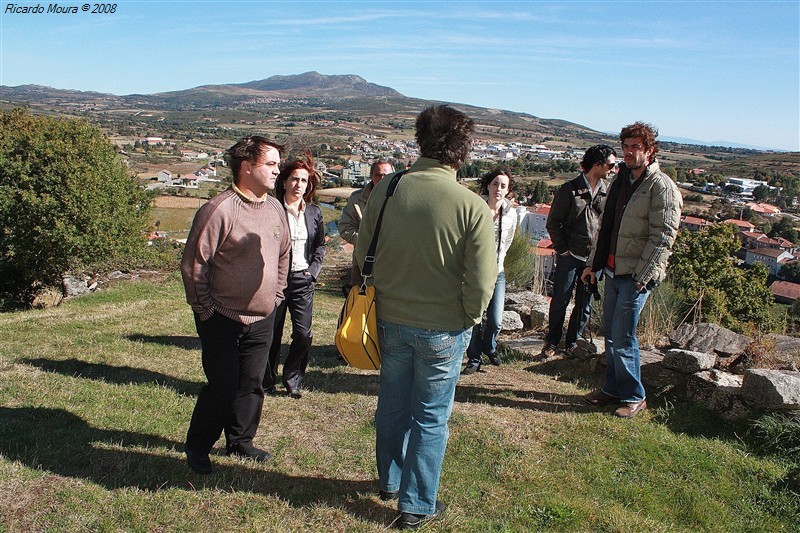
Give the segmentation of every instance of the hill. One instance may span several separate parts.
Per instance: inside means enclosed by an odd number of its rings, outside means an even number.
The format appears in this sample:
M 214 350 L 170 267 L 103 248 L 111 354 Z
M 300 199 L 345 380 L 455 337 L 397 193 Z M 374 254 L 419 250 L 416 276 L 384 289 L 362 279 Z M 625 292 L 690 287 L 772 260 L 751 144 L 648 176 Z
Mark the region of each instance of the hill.
M 278 75 L 239 84 L 205 85 L 184 90 L 152 94 L 118 95 L 51 88 L 38 85 L 0 86 L 0 109 L 27 105 L 33 112 L 87 118 L 97 123 L 122 144 L 146 136 L 155 135 L 177 140 L 203 143 L 206 147 L 225 148 L 238 137 L 254 133 L 266 134 L 301 145 L 324 145 L 342 147 L 341 155 L 351 155 L 344 147 L 360 140 L 383 139 L 388 141 L 412 138 L 414 119 L 420 110 L 436 102 L 406 96 L 391 88 L 371 83 L 356 75 L 324 75 L 317 72 L 307 72 L 299 75 Z M 484 108 L 461 103 L 452 103 L 477 122 L 476 138 L 487 142 L 545 144 L 552 149 L 583 148 L 599 142 L 618 146 L 616 137 L 572 122 L 505 110 Z M 767 154 L 751 149 L 702 146 L 677 142 L 662 142 L 662 154 L 665 162 L 681 168 L 708 167 L 721 162 L 732 162 L 719 171 L 748 174 L 760 164 L 782 165 L 788 154 Z M 737 166 L 737 160 L 759 156 L 743 167 Z
M 366 130 L 388 126 L 395 129 L 412 128 L 414 118 L 419 111 L 435 102 L 405 96 L 393 89 L 374 84 L 354 75 L 323 75 L 316 72 L 308 72 L 300 75 L 276 76 L 240 84 L 206 85 L 184 90 L 146 95 L 137 94 L 124 96 L 50 88 L 36 85 L 26 85 L 15 87 L 2 86 L 1 106 L 28 105 L 33 111 L 89 116 L 106 125 L 149 125 L 148 115 L 155 115 L 156 120 L 166 124 L 191 124 L 202 116 L 206 123 L 225 123 L 232 120 L 264 120 L 266 111 L 283 120 L 352 121 L 367 126 Z M 475 119 L 480 125 L 479 131 L 487 137 L 524 140 L 539 142 L 547 138 L 581 141 L 585 143 L 608 141 L 609 136 L 578 124 L 556 119 L 544 119 L 523 113 L 458 104 L 454 104 Z M 335 134 L 335 128 L 331 127 L 329 133 Z

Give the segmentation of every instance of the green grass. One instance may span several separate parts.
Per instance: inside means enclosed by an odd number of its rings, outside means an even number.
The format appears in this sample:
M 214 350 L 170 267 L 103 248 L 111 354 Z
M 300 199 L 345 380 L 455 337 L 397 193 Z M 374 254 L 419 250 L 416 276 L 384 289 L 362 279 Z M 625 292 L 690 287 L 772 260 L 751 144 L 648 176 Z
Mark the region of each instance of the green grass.
M 339 366 L 331 340 L 342 299 L 336 282 L 330 279 L 315 297 L 315 340 L 307 377 L 307 392 L 299 402 L 282 396 L 267 398 L 256 442 L 275 455 L 265 466 L 223 456 L 220 442 L 212 457 L 216 472 L 203 478 L 185 467 L 182 444 L 199 387 L 203 382 L 197 337 L 177 274 L 158 281 L 126 282 L 51 309 L 0 314 L 0 531 L 345 531 L 380 531 L 394 519 L 395 508 L 377 499 L 373 417 L 378 374 Z M 797 464 L 785 455 L 772 455 L 747 441 L 748 427 L 718 421 L 689 404 L 657 403 L 635 420 L 623 421 L 584 405 L 581 396 L 600 379 L 570 360 L 529 365 L 517 354 L 504 352 L 504 365 L 463 379 L 458 388 L 439 495 L 450 506 L 444 520 L 427 529 L 439 531 L 799 531 L 800 499 L 795 486 L 782 483 Z
M 161 231 L 174 232 L 181 232 L 188 233 L 198 208 L 165 208 L 153 207 L 150 211 L 150 218 L 153 225 L 158 221 L 159 223 L 158 229 Z

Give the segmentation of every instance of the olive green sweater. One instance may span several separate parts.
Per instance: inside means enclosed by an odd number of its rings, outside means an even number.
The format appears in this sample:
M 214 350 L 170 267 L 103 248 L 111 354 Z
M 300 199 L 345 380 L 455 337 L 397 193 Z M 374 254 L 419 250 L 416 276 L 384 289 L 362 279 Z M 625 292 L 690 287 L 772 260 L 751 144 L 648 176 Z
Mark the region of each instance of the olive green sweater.
M 388 199 L 379 237 L 372 283 L 376 287 L 378 317 L 383 320 L 407 326 L 444 331 L 462 330 L 477 324 L 491 297 L 498 274 L 492 216 L 487 204 L 482 198 L 457 183 L 455 170 L 432 159 L 420 158 L 402 178 L 394 196 Z M 364 261 L 391 177 L 387 175 L 374 189 L 367 204 L 359 231 L 356 252 L 357 263 L 363 269 Z

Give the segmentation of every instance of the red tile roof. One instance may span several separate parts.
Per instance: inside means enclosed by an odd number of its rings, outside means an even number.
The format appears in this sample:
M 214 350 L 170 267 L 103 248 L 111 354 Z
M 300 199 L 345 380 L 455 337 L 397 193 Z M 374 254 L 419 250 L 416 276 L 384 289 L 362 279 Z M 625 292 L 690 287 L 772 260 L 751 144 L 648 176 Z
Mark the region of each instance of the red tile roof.
M 776 281 L 769 287 L 774 296 L 794 300 L 800 298 L 800 284 L 787 281 Z

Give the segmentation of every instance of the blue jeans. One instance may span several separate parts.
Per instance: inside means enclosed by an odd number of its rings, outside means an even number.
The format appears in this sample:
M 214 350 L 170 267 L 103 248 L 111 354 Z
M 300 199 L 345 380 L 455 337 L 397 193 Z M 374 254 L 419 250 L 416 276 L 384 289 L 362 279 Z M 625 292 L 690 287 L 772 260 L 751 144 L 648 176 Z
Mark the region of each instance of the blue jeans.
M 505 296 L 506 281 L 504 272 L 499 272 L 493 294 L 486 311 L 484 320 L 473 327 L 471 339 L 467 350 L 468 364 L 475 364 L 480 365 L 482 361 L 482 354 L 495 355 L 497 348 L 497 338 L 501 330 Z
M 644 306 L 650 291 L 646 288 L 638 292 L 633 277 L 614 277 L 608 276 L 605 283 L 603 333 L 605 337 L 605 343 L 607 367 L 606 380 L 602 389 L 605 393 L 617 398 L 624 403 L 641 402 L 646 396 L 640 374 L 640 353 L 636 331 L 641 310 Z
M 463 354 L 471 334 L 471 329 L 447 332 L 421 329 L 389 322 L 378 319 L 378 331 L 382 357 L 377 409 L 375 414 L 377 466 L 381 490 L 399 492 L 398 510 L 416 514 L 434 514 L 441 471 L 449 433 L 448 422 L 451 413 Z
M 569 254 L 565 256 L 557 256 L 553 285 L 553 292 L 549 310 L 548 323 L 548 332 L 545 339 L 547 343 L 557 347 L 560 343 L 567 307 L 575 290 L 575 304 L 569 320 L 565 341 L 565 345 L 569 347 L 575 344 L 578 337 L 582 335 L 586 326 L 591 310 L 592 295 L 579 280 L 580 275 L 585 267 L 585 262 L 578 259 Z

